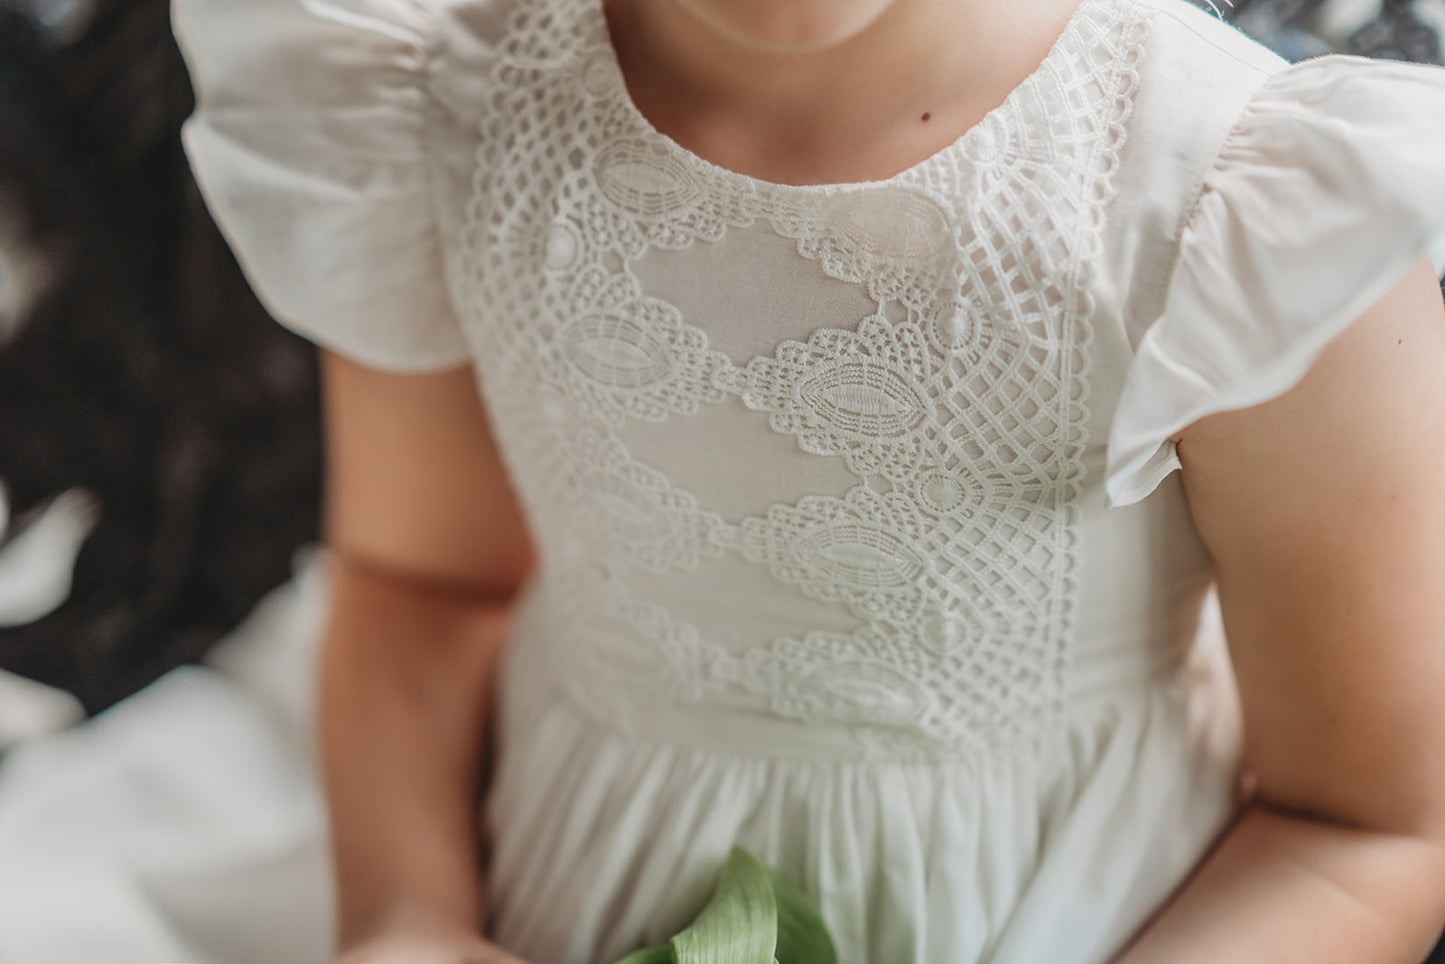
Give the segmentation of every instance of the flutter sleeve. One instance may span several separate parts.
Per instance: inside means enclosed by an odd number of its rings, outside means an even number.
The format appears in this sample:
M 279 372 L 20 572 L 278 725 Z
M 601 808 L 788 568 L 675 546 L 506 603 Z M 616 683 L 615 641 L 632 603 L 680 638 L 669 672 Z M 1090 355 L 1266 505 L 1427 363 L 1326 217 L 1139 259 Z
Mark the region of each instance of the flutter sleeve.
M 1181 237 L 1162 313 L 1143 333 L 1127 375 L 1108 441 L 1107 493 L 1112 504 L 1125 505 L 1144 499 L 1179 463 L 1170 437 L 1204 416 L 1257 404 L 1285 392 L 1300 380 L 1329 341 L 1389 291 L 1429 250 L 1439 271 L 1445 271 L 1445 69 L 1332 54 L 1293 65 L 1268 78 L 1244 108 L 1207 175 Z
M 260 299 L 279 321 L 321 345 L 369 366 L 394 371 L 436 370 L 462 363 L 468 354 L 447 290 L 429 153 L 433 126 L 444 121 L 428 92 L 430 12 L 425 0 L 173 0 L 173 22 L 197 91 L 197 110 L 183 129 L 184 144 L 203 195 Z

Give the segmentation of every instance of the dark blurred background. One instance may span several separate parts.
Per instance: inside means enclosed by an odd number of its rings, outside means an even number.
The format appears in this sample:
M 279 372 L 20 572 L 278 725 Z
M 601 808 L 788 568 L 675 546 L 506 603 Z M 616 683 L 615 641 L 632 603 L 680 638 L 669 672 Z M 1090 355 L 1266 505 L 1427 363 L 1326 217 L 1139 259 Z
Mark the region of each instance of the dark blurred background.
M 202 205 L 179 144 L 179 127 L 192 108 L 192 95 L 162 0 L 0 0 L 0 470 L 10 517 L 0 548 L 20 538 L 64 492 L 88 505 L 93 526 L 78 552 L 68 599 L 34 622 L 0 628 L 0 667 L 75 694 L 88 714 L 98 713 L 178 665 L 195 661 L 244 618 L 262 595 L 289 577 L 295 549 L 317 537 L 320 462 L 316 363 L 313 349 L 272 323 L 255 301 Z
M 321 463 L 315 350 L 274 324 L 255 301 L 205 210 L 186 165 L 177 135 L 193 104 L 183 65 L 170 33 L 166 0 L 0 0 L 0 524 L 0 669 L 75 695 L 82 716 L 100 713 L 178 666 L 195 663 L 245 619 L 259 600 L 291 577 L 297 551 L 317 539 Z M 1293 61 L 1332 51 L 1441 64 L 1445 0 L 1242 0 L 1217 12 Z M 27 547 L 41 530 L 62 530 L 64 563 L 42 579 Z

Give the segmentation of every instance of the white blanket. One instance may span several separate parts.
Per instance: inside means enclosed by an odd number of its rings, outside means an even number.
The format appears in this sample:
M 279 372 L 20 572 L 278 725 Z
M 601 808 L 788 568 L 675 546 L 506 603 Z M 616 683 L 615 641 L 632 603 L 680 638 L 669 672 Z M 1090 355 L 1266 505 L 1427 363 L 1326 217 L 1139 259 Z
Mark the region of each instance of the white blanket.
M 27 739 L 0 756 L 0 962 L 10 964 L 324 964 L 330 953 L 331 896 L 323 815 L 310 744 L 313 659 L 322 613 L 322 565 L 316 557 L 302 564 L 297 577 L 262 603 L 248 622 L 219 647 L 205 666 L 179 669 L 90 722 Z M 0 683 L 0 702 L 11 708 L 11 729 L 68 715 L 64 697 L 17 686 Z M 26 720 L 13 693 L 28 693 Z

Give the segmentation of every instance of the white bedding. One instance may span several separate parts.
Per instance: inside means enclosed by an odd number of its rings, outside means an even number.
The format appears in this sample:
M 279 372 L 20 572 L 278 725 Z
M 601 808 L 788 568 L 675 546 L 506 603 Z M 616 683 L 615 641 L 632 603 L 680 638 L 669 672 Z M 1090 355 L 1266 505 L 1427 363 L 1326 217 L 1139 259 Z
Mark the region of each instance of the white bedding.
M 52 730 L 74 718 L 73 700 L 11 677 L 0 680 L 0 747 L 26 736 L 0 757 L 0 964 L 322 964 L 329 956 L 331 899 L 322 808 L 315 779 L 310 741 L 312 660 L 322 609 L 322 563 L 315 557 L 302 561 L 296 578 L 266 599 L 247 622 L 215 651 L 205 667 L 183 667 L 88 723 Z M 37 559 L 65 562 L 67 544 L 59 537 L 23 567 L 32 579 Z

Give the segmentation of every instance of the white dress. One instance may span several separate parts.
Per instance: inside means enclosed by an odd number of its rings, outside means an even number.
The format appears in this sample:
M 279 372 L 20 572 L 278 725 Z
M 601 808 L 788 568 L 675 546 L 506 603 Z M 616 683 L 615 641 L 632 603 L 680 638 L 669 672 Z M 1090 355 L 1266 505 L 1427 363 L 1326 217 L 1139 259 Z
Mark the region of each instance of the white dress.
M 1184 503 L 1169 435 L 1203 415 L 1264 400 L 1295 383 L 1324 343 L 1386 291 L 1431 247 L 1445 266 L 1445 70 L 1332 56 L 1292 66 L 1183 0 L 1083 0 L 1041 67 L 959 141 L 885 182 L 803 187 L 770 184 L 711 165 L 653 129 L 629 99 L 595 0 L 176 0 L 176 24 L 201 96 L 185 142 L 208 200 L 260 294 L 278 318 L 332 349 L 379 368 L 419 372 L 471 362 L 542 556 L 505 664 L 500 771 L 483 817 L 495 850 L 489 874 L 494 938 L 533 964 L 606 963 L 675 932 L 700 906 L 729 847 L 738 842 L 794 877 L 821 906 L 845 964 L 1105 962 L 1187 875 L 1230 817 L 1237 777 L 1237 718 L 1227 678 L 1194 644 L 1212 569 Z

